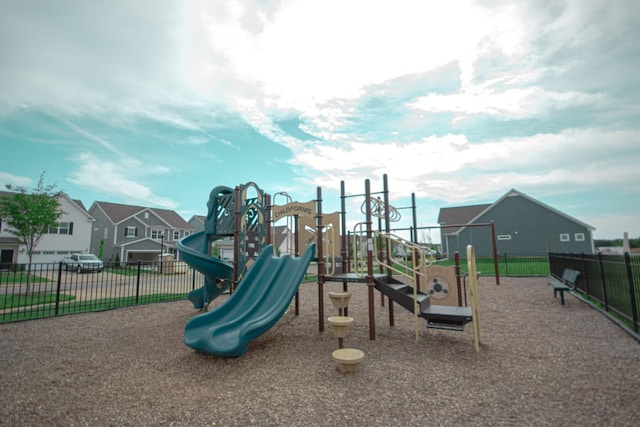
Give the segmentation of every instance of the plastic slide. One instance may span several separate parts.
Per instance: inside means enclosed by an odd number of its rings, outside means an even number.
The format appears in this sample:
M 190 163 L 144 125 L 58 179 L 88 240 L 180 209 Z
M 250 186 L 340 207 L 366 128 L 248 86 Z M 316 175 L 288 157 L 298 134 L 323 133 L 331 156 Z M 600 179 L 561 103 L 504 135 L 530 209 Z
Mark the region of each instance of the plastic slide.
M 211 301 L 223 293 L 228 287 L 233 275 L 233 268 L 231 264 L 223 261 L 204 252 L 207 245 L 205 241 L 206 237 L 204 231 L 186 236 L 177 243 L 181 259 L 205 276 L 205 282 L 202 287 L 192 290 L 189 294 L 189 299 L 193 304 L 194 308 L 201 309 Z M 224 281 L 217 284 L 220 280 Z
M 238 357 L 246 352 L 251 341 L 263 334 L 276 324 L 285 312 L 294 296 L 315 253 L 315 244 L 311 244 L 305 251 L 302 257 L 296 258 L 286 255 L 279 257 L 274 256 L 271 245 L 265 247 L 226 302 L 210 311 L 191 318 L 186 324 L 184 338 L 185 344 L 199 352 L 225 357 Z

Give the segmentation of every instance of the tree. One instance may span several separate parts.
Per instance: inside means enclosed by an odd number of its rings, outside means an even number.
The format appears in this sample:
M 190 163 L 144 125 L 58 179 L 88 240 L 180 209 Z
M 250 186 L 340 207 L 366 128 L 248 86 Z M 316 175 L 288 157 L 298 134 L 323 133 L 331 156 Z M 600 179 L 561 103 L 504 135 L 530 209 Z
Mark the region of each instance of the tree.
M 60 193 L 55 191 L 56 185 L 44 185 L 44 171 L 40 176 L 36 187 L 30 190 L 25 187 L 7 184 L 6 188 L 15 193 L 4 197 L 0 198 L 0 215 L 6 223 L 8 228 L 16 237 L 21 244 L 25 246 L 29 261 L 26 288 L 26 293 L 30 294 L 30 280 L 33 255 L 35 249 L 43 236 L 48 233 L 49 229 L 58 225 L 57 221 L 63 214 L 57 198 Z

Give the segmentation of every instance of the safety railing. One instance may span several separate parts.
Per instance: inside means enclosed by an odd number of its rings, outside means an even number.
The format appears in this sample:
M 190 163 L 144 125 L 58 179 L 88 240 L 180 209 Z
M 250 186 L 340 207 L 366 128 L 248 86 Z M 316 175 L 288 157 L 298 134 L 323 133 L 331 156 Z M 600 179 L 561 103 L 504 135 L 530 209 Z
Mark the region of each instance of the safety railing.
M 622 255 L 584 254 L 554 253 L 549 253 L 549 261 L 551 274 L 557 277 L 561 277 L 564 269 L 569 268 L 580 271 L 581 275 L 575 290 L 601 305 L 602 310 L 625 320 L 634 332 L 640 332 L 640 256 L 627 253 Z

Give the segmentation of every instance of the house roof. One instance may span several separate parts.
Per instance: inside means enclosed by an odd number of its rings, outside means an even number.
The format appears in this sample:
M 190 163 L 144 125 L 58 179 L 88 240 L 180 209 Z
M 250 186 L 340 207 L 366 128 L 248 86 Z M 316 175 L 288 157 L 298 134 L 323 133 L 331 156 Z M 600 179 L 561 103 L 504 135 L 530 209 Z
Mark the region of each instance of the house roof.
M 169 226 L 174 228 L 189 229 L 193 228 L 178 214 L 172 210 L 163 209 L 121 204 L 101 201 L 94 202 L 94 206 L 98 206 L 109 218 L 115 225 L 125 220 L 145 211 L 148 211 L 153 213 L 163 220 Z
M 491 204 L 479 204 L 477 205 L 473 205 L 456 207 L 442 208 L 440 210 L 438 219 L 438 223 L 442 226 L 449 224 L 456 225 L 462 225 L 470 223 L 475 218 L 492 206 Z M 447 227 L 443 228 L 443 232 L 447 234 L 457 232 L 463 228 L 462 226 L 456 227 Z
M 198 221 L 200 223 L 205 224 L 206 218 L 206 216 L 202 215 L 193 215 L 189 220 L 188 222 L 190 223 L 194 220 Z
M 89 219 L 94 220 L 80 199 L 71 199 L 65 192 L 60 192 L 58 197 L 63 197 L 69 201 L 74 204 L 81 210 L 83 214 L 87 216 Z M 19 193 L 8 191 L 0 191 L 0 197 L 6 197 L 14 195 Z
M 511 189 L 496 201 L 492 204 L 486 204 L 446 208 L 441 208 L 438 220 L 439 225 L 454 224 L 471 224 L 476 223 L 479 217 L 497 206 L 508 197 L 519 196 L 524 198 L 531 202 L 557 214 L 590 230 L 595 230 L 595 227 L 589 225 L 577 219 L 515 189 Z M 453 234 L 458 233 L 466 227 L 459 227 L 443 228 L 444 234 Z

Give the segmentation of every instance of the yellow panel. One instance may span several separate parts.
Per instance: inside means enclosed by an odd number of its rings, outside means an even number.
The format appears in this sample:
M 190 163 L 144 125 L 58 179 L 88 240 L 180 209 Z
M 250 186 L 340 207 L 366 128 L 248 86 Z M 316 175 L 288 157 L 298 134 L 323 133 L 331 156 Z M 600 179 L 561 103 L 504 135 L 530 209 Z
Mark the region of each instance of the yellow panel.
M 442 266 L 434 264 L 423 268 L 423 272 L 426 278 L 426 286 L 420 287 L 427 290 L 424 292 L 430 295 L 432 305 L 458 306 L 458 296 L 455 269 L 453 266 Z

